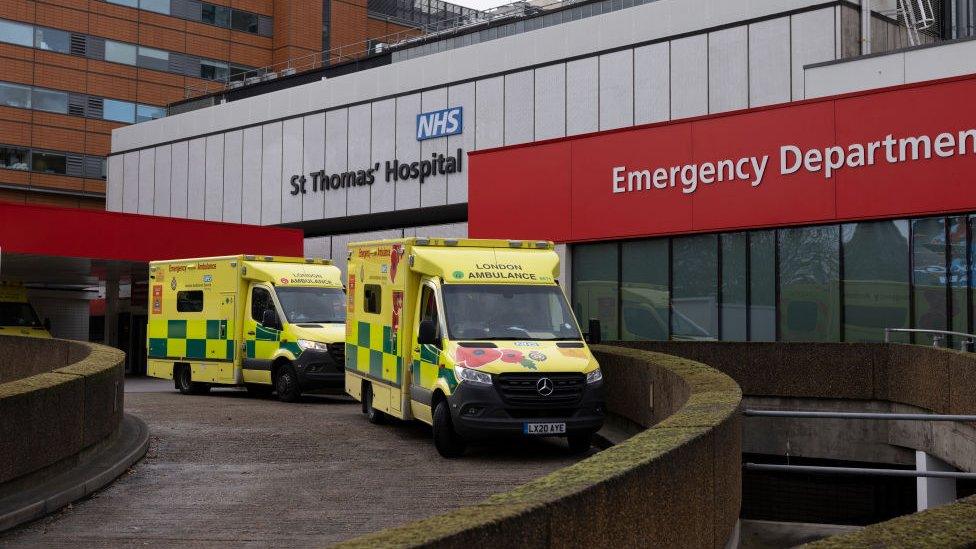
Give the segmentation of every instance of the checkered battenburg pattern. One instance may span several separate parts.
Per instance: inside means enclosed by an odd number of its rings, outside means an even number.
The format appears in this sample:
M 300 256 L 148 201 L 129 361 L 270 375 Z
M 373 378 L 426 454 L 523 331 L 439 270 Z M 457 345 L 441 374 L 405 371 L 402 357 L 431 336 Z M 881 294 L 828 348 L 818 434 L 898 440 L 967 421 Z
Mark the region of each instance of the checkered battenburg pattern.
M 177 359 L 188 358 L 233 361 L 235 356 L 233 336 L 233 323 L 227 320 L 173 320 L 151 319 L 148 326 L 149 346 L 148 354 L 150 358 L 166 358 Z
M 347 336 L 346 351 L 346 369 L 366 374 L 374 378 L 388 382 L 396 386 L 400 386 L 402 382 L 402 358 L 397 353 L 398 342 L 394 340 L 391 326 L 372 325 L 362 321 L 349 324 L 347 328 L 351 333 Z

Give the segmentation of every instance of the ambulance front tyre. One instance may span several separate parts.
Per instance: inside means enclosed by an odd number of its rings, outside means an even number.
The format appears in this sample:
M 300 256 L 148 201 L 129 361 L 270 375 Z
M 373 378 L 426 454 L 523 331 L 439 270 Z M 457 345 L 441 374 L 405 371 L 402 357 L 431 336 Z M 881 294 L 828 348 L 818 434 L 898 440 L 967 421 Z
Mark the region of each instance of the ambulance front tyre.
M 275 381 L 275 388 L 278 394 L 278 398 L 283 402 L 298 402 L 301 397 L 301 391 L 297 375 L 292 365 L 286 363 L 278 371 Z
M 455 432 L 451 418 L 449 406 L 446 400 L 441 400 L 436 404 L 433 415 L 433 433 L 434 443 L 436 448 L 443 458 L 454 458 L 461 457 L 465 451 L 466 445 L 465 441 Z
M 192 382 L 191 369 L 189 365 L 176 366 L 175 379 L 176 387 L 181 394 L 190 395 L 196 395 L 209 393 L 210 385 L 206 383 Z
M 364 381 L 362 389 L 362 410 L 366 415 L 369 422 L 373 424 L 381 424 L 385 422 L 385 414 L 377 409 L 373 406 L 373 399 L 372 384 Z

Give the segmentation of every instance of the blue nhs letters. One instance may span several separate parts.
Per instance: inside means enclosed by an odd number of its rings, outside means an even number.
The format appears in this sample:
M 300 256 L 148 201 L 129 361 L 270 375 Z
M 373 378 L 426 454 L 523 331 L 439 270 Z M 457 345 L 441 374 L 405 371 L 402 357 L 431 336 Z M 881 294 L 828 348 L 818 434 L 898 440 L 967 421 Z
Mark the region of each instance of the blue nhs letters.
M 417 116 L 417 141 L 459 134 L 462 133 L 463 125 L 462 107 L 461 106 L 426 113 L 422 113 Z

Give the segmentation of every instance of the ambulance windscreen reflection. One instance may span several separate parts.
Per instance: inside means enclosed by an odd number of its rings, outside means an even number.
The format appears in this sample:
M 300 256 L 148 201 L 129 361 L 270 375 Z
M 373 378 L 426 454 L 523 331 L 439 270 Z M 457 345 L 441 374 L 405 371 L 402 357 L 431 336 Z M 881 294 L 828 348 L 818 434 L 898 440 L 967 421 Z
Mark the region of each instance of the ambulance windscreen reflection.
M 561 290 L 556 286 L 465 285 L 445 285 L 442 289 L 449 337 L 454 340 L 578 340 L 582 338 L 571 311 Z
M 342 289 L 334 288 L 303 287 L 277 287 L 276 292 L 283 312 L 288 322 L 293 323 L 344 323 L 346 318 L 346 296 Z

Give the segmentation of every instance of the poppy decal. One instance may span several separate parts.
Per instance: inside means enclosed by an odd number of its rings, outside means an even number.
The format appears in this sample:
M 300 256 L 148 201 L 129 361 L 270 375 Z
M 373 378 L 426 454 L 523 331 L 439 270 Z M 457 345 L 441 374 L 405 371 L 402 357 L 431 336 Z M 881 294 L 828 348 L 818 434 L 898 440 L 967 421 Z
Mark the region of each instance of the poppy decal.
M 494 361 L 502 357 L 502 352 L 494 348 L 472 348 L 458 347 L 455 351 L 455 360 L 458 364 L 468 368 L 477 368 Z
M 528 369 L 536 370 L 537 368 L 535 361 L 525 357 L 521 351 L 512 349 L 505 349 L 501 351 L 502 355 L 501 357 L 502 361 L 515 364 L 519 364 Z

